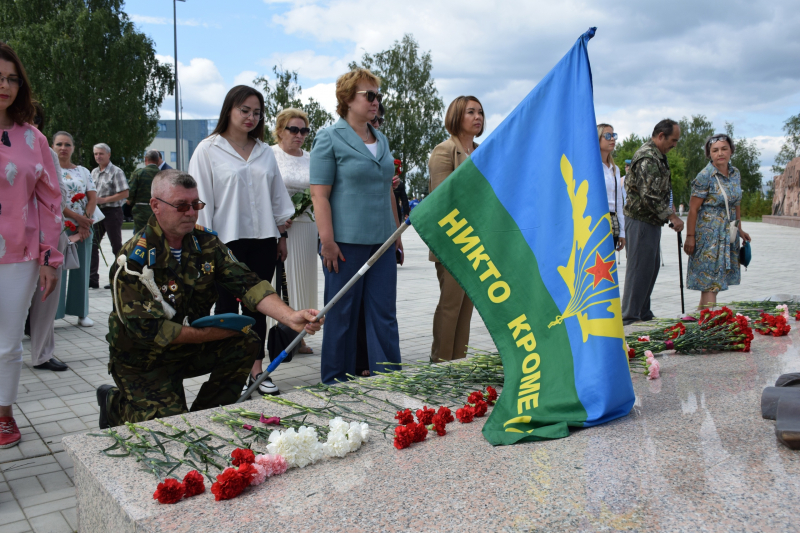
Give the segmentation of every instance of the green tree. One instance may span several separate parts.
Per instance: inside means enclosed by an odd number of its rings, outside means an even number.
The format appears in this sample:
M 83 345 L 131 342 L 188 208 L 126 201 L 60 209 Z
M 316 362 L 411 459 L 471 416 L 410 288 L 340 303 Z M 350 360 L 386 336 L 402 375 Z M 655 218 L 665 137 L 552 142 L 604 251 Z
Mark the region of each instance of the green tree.
M 683 175 L 678 179 L 674 172 L 672 181 L 675 200 L 676 205 L 682 203 L 688 206 L 691 193 L 691 182 L 708 163 L 704 150 L 705 140 L 714 133 L 714 125 L 703 115 L 695 115 L 690 118 L 684 117 L 679 121 L 681 132 L 681 137 L 676 147 L 672 151 L 683 160 Z
M 749 141 L 745 138 L 735 138 L 733 124 L 726 122 L 726 132 L 730 138 L 734 140 L 734 154 L 731 160 L 731 164 L 739 170 L 741 179 L 741 186 L 744 193 L 750 193 L 761 192 L 762 184 L 762 174 L 760 170 L 760 157 L 761 153 L 754 141 Z
M 59 130 L 69 131 L 75 138 L 75 162 L 90 168 L 96 166 L 92 156 L 92 146 L 103 141 L 112 147 L 112 161 L 130 174 L 157 133 L 158 110 L 166 94 L 172 93 L 174 85 L 171 68 L 157 61 L 153 42 L 145 35 L 137 31 L 124 12 L 122 0 L 0 0 L 0 26 L 3 32 L 2 39 L 15 49 L 26 68 L 35 97 L 42 103 L 48 116 L 47 136 Z
M 631 160 L 636 151 L 646 142 L 647 138 L 643 137 L 640 137 L 633 133 L 631 133 L 627 138 L 617 145 L 613 155 L 616 165 L 620 168 L 620 172 L 623 177 L 626 174 L 625 169 L 625 160 Z
M 349 68 L 364 67 L 382 79 L 381 91 L 385 96 L 383 101 L 386 121 L 381 129 L 386 136 L 394 156 L 402 162 L 401 180 L 409 184 L 411 197 L 421 197 L 428 193 L 427 163 L 433 148 L 448 138 L 443 123 L 444 104 L 438 93 L 431 74 L 432 64 L 430 52 L 420 53 L 418 44 L 409 33 L 389 49 L 373 55 L 365 52 L 360 65 L 352 62 Z
M 309 98 L 308 103 L 303 104 L 301 100 L 302 88 L 298 82 L 298 75 L 296 71 L 286 71 L 275 65 L 272 70 L 275 76 L 275 81 L 271 82 L 266 76 L 257 77 L 254 81 L 255 86 L 260 86 L 265 98 L 265 123 L 269 131 L 267 138 L 269 144 L 276 144 L 278 140 L 273 138 L 271 132 L 274 128 L 277 115 L 284 109 L 291 107 L 303 110 L 308 115 L 310 132 L 301 148 L 310 151 L 315 136 L 318 131 L 332 124 L 334 120 L 333 116 L 328 112 L 313 98 Z
M 796 115 L 789 117 L 784 124 L 783 130 L 786 134 L 786 139 L 775 159 L 772 168 L 773 173 L 777 175 L 782 174 L 785 170 L 786 165 L 793 159 L 800 156 L 800 113 Z

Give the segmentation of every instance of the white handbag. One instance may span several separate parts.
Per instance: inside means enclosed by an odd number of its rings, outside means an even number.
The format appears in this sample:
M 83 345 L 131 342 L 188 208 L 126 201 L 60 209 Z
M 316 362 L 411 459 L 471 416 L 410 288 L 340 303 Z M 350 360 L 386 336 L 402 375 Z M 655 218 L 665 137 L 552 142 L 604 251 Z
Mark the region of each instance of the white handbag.
M 725 201 L 726 211 L 727 217 L 729 221 L 729 243 L 734 244 L 736 240 L 738 233 L 738 221 L 731 219 L 727 195 L 717 175 L 715 175 L 718 184 Z

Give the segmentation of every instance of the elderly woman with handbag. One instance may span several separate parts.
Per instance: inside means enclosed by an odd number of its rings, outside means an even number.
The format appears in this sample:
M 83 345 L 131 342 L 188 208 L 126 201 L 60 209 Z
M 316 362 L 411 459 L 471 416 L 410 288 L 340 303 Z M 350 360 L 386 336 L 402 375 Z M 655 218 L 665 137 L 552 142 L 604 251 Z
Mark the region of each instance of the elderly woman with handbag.
M 717 293 L 740 283 L 739 237 L 748 243 L 752 238 L 741 228 L 740 205 L 742 194 L 740 172 L 729 163 L 735 149 L 732 139 L 727 134 L 715 134 L 705 142 L 705 154 L 710 161 L 692 182 L 690 204 L 686 227 L 687 233 L 684 250 L 689 256 L 687 275 L 687 285 L 689 289 L 701 291 L 699 309 L 715 305 L 717 298 Z

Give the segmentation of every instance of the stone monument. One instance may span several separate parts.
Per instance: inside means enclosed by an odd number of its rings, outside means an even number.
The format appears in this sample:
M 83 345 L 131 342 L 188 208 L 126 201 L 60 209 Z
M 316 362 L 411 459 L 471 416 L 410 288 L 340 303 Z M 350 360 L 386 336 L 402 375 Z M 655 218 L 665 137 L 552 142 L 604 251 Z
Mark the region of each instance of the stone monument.
M 800 228 L 800 157 L 790 160 L 783 174 L 774 177 L 774 192 L 772 208 L 772 216 L 763 216 L 763 221 L 776 224 L 796 227 Z

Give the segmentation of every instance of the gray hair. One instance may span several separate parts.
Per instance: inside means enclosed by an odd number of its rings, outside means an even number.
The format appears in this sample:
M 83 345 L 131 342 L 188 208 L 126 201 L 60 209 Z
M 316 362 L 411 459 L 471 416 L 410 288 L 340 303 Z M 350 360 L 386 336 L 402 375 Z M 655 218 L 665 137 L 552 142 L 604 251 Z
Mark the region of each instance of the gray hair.
M 144 157 L 145 161 L 150 161 L 156 163 L 159 161 L 160 157 L 160 153 L 156 150 L 150 150 L 146 152 Z
M 105 143 L 99 143 L 95 145 L 94 144 L 93 150 L 100 149 L 108 153 L 109 154 L 111 153 L 111 149 L 109 145 Z
M 73 145 L 74 145 L 74 141 L 73 136 L 69 133 L 65 131 L 58 131 L 52 136 L 53 142 L 54 143 L 56 138 L 59 136 L 66 136 L 69 138 Z
M 168 188 L 180 186 L 186 189 L 193 189 L 197 188 L 197 183 L 193 177 L 187 173 L 183 171 L 175 169 L 166 169 L 158 172 L 153 179 L 151 186 L 151 197 L 156 198 L 163 195 Z

